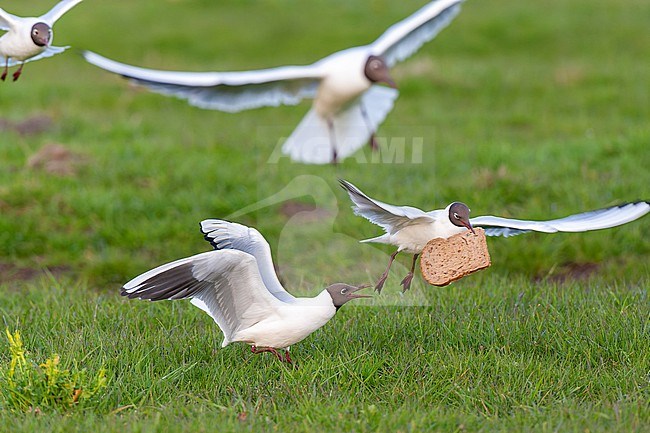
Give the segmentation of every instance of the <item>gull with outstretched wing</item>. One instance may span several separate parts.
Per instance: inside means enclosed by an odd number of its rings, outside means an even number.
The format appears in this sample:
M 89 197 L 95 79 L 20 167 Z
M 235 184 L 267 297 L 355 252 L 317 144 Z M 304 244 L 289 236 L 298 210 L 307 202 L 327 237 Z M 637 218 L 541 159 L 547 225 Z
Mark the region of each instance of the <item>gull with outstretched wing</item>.
M 239 224 L 221 220 L 209 219 L 201 222 L 202 233 L 216 250 L 210 251 L 162 265 L 135 278 L 124 285 L 120 292 L 123 296 L 154 301 L 165 300 L 190 299 L 191 303 L 211 316 L 224 334 L 223 347 L 233 342 L 244 342 L 250 344 L 253 353 L 272 352 L 279 360 L 292 363 L 288 350 L 290 346 L 302 340 L 328 322 L 343 304 L 353 299 L 368 297 L 355 293 L 365 287 L 338 283 L 326 287 L 315 297 L 294 297 L 282 287 L 274 270 L 270 248 L 266 240 L 256 229 Z M 277 350 L 284 349 L 284 355 Z
M 409 17 L 391 27 L 373 43 L 340 51 L 307 66 L 290 66 L 243 72 L 178 72 L 154 70 L 123 64 L 89 51 L 84 52 L 85 59 L 94 65 L 127 78 L 156 92 L 185 99 L 192 105 L 202 108 L 233 112 L 264 106 L 295 105 L 305 98 L 314 98 L 313 106 L 283 145 L 282 151 L 296 161 L 317 164 L 339 161 L 351 155 L 368 140 L 374 149 L 378 146 L 373 135 L 391 109 L 398 93 L 389 71 L 390 67 L 414 53 L 422 45 L 436 36 L 459 13 L 462 0 L 437 0 L 426 5 Z M 385 83 L 388 87 L 375 85 Z
M 401 283 L 405 291 L 409 288 L 413 277 L 417 258 L 429 240 L 436 238 L 446 239 L 456 234 L 478 227 L 484 228 L 486 236 L 502 236 L 507 237 L 532 231 L 545 233 L 566 232 L 583 232 L 619 226 L 635 220 L 650 212 L 650 201 L 639 201 L 572 215 L 563 218 L 545 221 L 535 221 L 505 218 L 493 216 L 481 216 L 470 218 L 470 209 L 462 202 L 453 202 L 444 209 L 426 212 L 415 207 L 390 205 L 369 197 L 354 185 L 344 180 L 340 180 L 341 186 L 345 189 L 353 203 L 352 208 L 355 214 L 363 217 L 384 229 L 385 234 L 377 237 L 360 241 L 395 245 L 398 249 L 391 255 L 388 266 L 374 287 L 380 292 L 387 278 L 391 265 L 398 253 L 403 251 L 413 255 L 411 270 Z
M 7 32 L 0 37 L 0 66 L 5 65 L 0 78 L 3 82 L 6 78 L 9 67 L 19 64 L 19 68 L 13 73 L 13 81 L 17 80 L 22 72 L 24 63 L 52 56 L 62 52 L 69 47 L 52 47 L 53 32 L 52 28 L 55 22 L 69 10 L 83 0 L 62 0 L 47 13 L 38 17 L 19 17 L 11 14 L 0 8 L 0 29 Z

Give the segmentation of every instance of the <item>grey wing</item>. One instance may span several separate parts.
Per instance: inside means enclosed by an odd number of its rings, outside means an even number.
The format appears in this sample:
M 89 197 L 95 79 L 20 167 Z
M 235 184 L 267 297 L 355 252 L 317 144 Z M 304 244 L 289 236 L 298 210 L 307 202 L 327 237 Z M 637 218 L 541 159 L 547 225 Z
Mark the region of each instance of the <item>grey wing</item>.
M 33 57 L 26 60 L 26 62 L 29 62 L 45 58 L 50 57 L 63 52 L 69 48 L 69 46 L 60 47 L 52 46 L 48 46 L 43 52 Z
M 0 30 L 9 31 L 21 18 L 11 14 L 7 12 L 0 8 Z
M 136 67 L 114 61 L 89 51 L 84 51 L 83 56 L 90 63 L 101 68 L 122 76 L 155 92 L 187 100 L 189 104 L 206 109 L 234 112 L 265 106 L 292 105 L 298 104 L 303 98 L 314 98 L 323 73 L 317 65 L 299 66 L 288 66 L 262 70 L 238 72 L 207 72 L 203 73 L 164 71 Z
M 63 0 L 58 3 L 49 11 L 45 14 L 40 17 L 42 21 L 50 25 L 50 27 L 53 26 L 56 21 L 69 10 L 81 2 L 83 0 Z
M 223 220 L 213 219 L 207 219 L 200 223 L 201 230 L 206 240 L 217 250 L 232 249 L 245 252 L 253 256 L 256 260 L 262 280 L 270 293 L 278 299 L 284 302 L 292 302 L 296 299 L 285 290 L 278 278 L 273 264 L 270 246 L 264 237 L 254 228 Z
M 370 198 L 354 185 L 344 180 L 339 179 L 341 186 L 347 191 L 350 198 L 354 204 L 353 209 L 356 215 L 362 216 L 371 222 L 381 227 L 388 233 L 392 234 L 398 231 L 405 226 L 411 224 L 416 221 L 430 221 L 434 219 L 432 216 L 417 208 L 406 206 L 396 206 L 387 204 L 374 199 Z
M 428 4 L 404 20 L 395 24 L 385 31 L 370 47 L 373 54 L 382 56 L 390 67 L 413 54 L 425 43 L 431 40 L 454 19 L 460 11 L 460 5 L 463 0 L 438 0 Z
M 234 250 L 221 251 L 211 251 L 175 261 L 158 267 L 143 274 L 126 283 L 121 289 L 120 294 L 124 296 L 155 301 L 191 298 L 193 304 L 205 311 L 214 319 L 224 334 L 224 345 L 229 343 L 238 330 L 247 328 L 274 313 L 283 304 L 265 289 L 253 256 L 243 252 Z
M 481 216 L 470 219 L 471 225 L 484 228 L 487 236 L 499 236 L 508 237 L 532 231 L 548 233 L 563 232 L 582 232 L 609 228 L 621 225 L 635 220 L 650 212 L 650 201 L 638 201 L 568 216 L 563 218 L 545 221 L 532 221 L 504 218 L 492 216 Z

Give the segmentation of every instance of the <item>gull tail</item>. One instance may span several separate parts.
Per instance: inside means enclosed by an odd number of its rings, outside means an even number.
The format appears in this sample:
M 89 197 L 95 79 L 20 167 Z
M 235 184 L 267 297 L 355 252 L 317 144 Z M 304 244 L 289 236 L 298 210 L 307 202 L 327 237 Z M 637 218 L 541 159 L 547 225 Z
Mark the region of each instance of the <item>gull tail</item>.
M 372 238 L 366 239 L 359 241 L 362 243 L 377 243 L 390 244 L 389 240 L 390 238 L 389 234 L 385 234 L 380 236 Z
M 379 86 L 372 86 L 368 91 L 346 108 L 333 117 L 334 144 L 327 120 L 318 115 L 312 107 L 291 135 L 285 142 L 282 149 L 283 153 L 289 155 L 292 160 L 304 163 L 319 164 L 325 164 L 333 161 L 334 150 L 332 146 L 336 145 L 336 154 L 339 161 L 351 155 L 368 142 L 371 136 L 389 113 L 398 94 L 395 89 Z

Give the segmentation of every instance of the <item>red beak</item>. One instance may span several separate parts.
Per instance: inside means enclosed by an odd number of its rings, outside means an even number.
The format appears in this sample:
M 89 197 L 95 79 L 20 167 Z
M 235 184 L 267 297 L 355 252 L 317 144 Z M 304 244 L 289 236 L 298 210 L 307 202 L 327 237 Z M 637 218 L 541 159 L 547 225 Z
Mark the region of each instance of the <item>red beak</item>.
M 394 82 L 392 78 L 389 77 L 382 82 L 384 83 L 388 86 L 395 89 L 398 89 L 398 87 L 396 83 Z
M 364 284 L 359 286 L 355 289 L 355 290 L 348 294 L 348 297 L 353 299 L 358 298 L 369 298 L 372 296 L 367 295 L 363 295 L 354 293 L 354 292 L 367 288 L 371 287 L 372 286 L 368 284 Z

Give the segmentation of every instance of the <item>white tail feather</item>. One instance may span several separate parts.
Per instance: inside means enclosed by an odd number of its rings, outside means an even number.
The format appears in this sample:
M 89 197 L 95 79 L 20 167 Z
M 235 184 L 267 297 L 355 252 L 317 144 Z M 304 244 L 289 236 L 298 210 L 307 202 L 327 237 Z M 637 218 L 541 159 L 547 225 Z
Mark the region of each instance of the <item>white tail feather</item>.
M 334 143 L 332 142 L 327 120 L 318 115 L 312 107 L 291 135 L 285 142 L 282 149 L 283 153 L 290 156 L 292 160 L 304 163 L 321 164 L 332 162 L 334 153 L 333 144 L 335 143 L 337 157 L 339 161 L 351 155 L 369 141 L 371 134 L 375 131 L 391 110 L 398 93 L 395 89 L 377 86 L 372 86 L 362 97 L 334 116 L 333 120 L 334 138 Z M 361 109 L 365 110 L 365 118 Z

